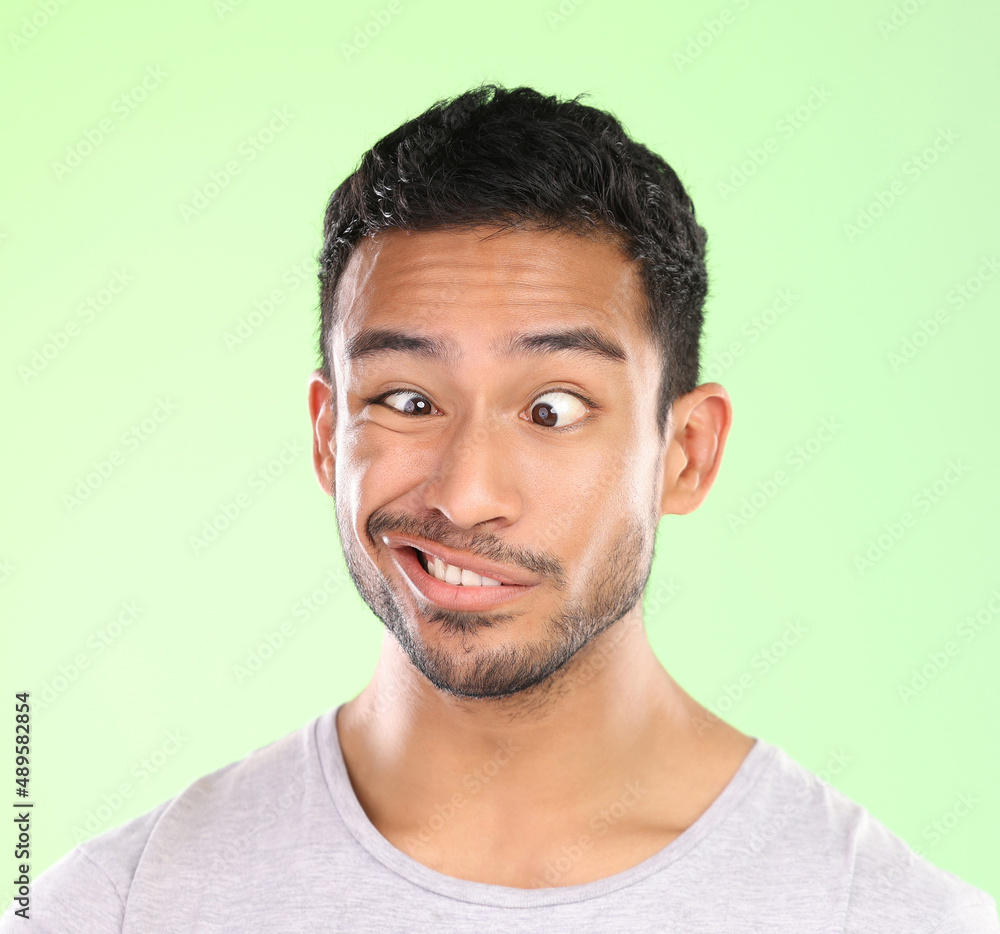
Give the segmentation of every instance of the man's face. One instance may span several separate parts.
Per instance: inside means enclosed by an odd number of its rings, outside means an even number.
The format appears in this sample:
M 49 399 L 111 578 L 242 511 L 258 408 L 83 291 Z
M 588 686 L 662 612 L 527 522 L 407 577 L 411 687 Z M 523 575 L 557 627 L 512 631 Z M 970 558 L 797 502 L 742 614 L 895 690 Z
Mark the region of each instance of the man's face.
M 655 408 L 661 362 L 658 352 L 640 325 L 642 294 L 637 271 L 612 243 L 561 231 L 508 231 L 485 240 L 487 232 L 448 230 L 429 232 L 387 231 L 357 247 L 338 285 L 339 317 L 331 339 L 336 389 L 332 465 L 336 513 L 348 570 L 362 597 L 399 643 L 417 669 L 440 690 L 465 697 L 500 697 L 524 691 L 547 680 L 591 640 L 636 606 L 649 576 L 660 504 L 663 440 L 655 435 Z M 469 568 L 502 583 L 482 586 Z M 455 566 L 442 582 L 434 575 L 448 563 Z

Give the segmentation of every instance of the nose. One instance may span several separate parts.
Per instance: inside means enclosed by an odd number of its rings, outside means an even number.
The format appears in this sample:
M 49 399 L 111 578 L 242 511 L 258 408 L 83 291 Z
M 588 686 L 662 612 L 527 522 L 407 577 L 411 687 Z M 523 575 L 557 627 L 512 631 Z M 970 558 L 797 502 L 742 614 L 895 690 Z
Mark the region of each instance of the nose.
M 425 506 L 443 514 L 456 526 L 469 529 L 484 523 L 491 523 L 503 527 L 517 521 L 523 511 L 523 502 L 519 486 L 519 473 L 511 430 L 498 420 L 487 416 L 470 415 L 455 423 L 451 431 L 443 435 L 430 475 L 424 485 L 423 495 Z

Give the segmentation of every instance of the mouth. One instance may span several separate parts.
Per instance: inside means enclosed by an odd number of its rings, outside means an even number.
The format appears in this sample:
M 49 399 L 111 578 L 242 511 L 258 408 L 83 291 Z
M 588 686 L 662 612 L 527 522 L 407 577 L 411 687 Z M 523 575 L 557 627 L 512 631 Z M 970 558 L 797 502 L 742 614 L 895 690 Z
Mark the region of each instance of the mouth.
M 459 566 L 448 564 L 438 557 L 414 548 L 415 552 L 423 570 L 438 580 L 457 586 L 480 586 L 484 587 L 505 585 L 500 581 Z
M 444 609 L 461 610 L 483 610 L 509 603 L 520 598 L 537 585 L 533 584 L 521 584 L 492 578 L 460 566 L 448 564 L 438 557 L 423 551 L 411 545 L 388 543 L 396 565 L 401 569 L 417 592 L 431 602 Z

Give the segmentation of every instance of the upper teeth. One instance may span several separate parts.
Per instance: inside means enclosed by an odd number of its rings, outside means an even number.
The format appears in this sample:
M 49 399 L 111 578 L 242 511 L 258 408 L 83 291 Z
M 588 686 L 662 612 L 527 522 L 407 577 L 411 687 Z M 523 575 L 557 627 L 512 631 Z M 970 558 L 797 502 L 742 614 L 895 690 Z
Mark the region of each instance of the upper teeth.
M 448 564 L 435 556 L 425 553 L 421 553 L 427 566 L 428 573 L 440 580 L 451 584 L 465 586 L 502 586 L 499 581 L 478 574 L 470 570 Z

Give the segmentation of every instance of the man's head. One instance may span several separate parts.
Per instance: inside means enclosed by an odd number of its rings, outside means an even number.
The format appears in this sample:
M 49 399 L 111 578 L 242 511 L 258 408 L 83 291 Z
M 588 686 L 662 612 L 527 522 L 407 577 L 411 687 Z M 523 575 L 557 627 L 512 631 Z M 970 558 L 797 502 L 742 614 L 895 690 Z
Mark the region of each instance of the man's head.
M 475 91 L 406 124 L 376 145 L 330 199 L 322 273 L 323 367 L 310 386 L 315 467 L 322 486 L 333 494 L 348 569 L 360 593 L 422 674 L 440 690 L 464 697 L 504 697 L 542 687 L 589 643 L 637 606 L 649 575 L 659 517 L 696 509 L 714 479 L 731 416 L 727 396 L 716 383 L 697 388 L 697 350 L 705 285 L 703 235 L 680 183 L 664 162 L 626 138 L 618 123 L 601 111 L 519 90 Z M 466 569 L 460 584 L 448 581 L 445 564 Z

